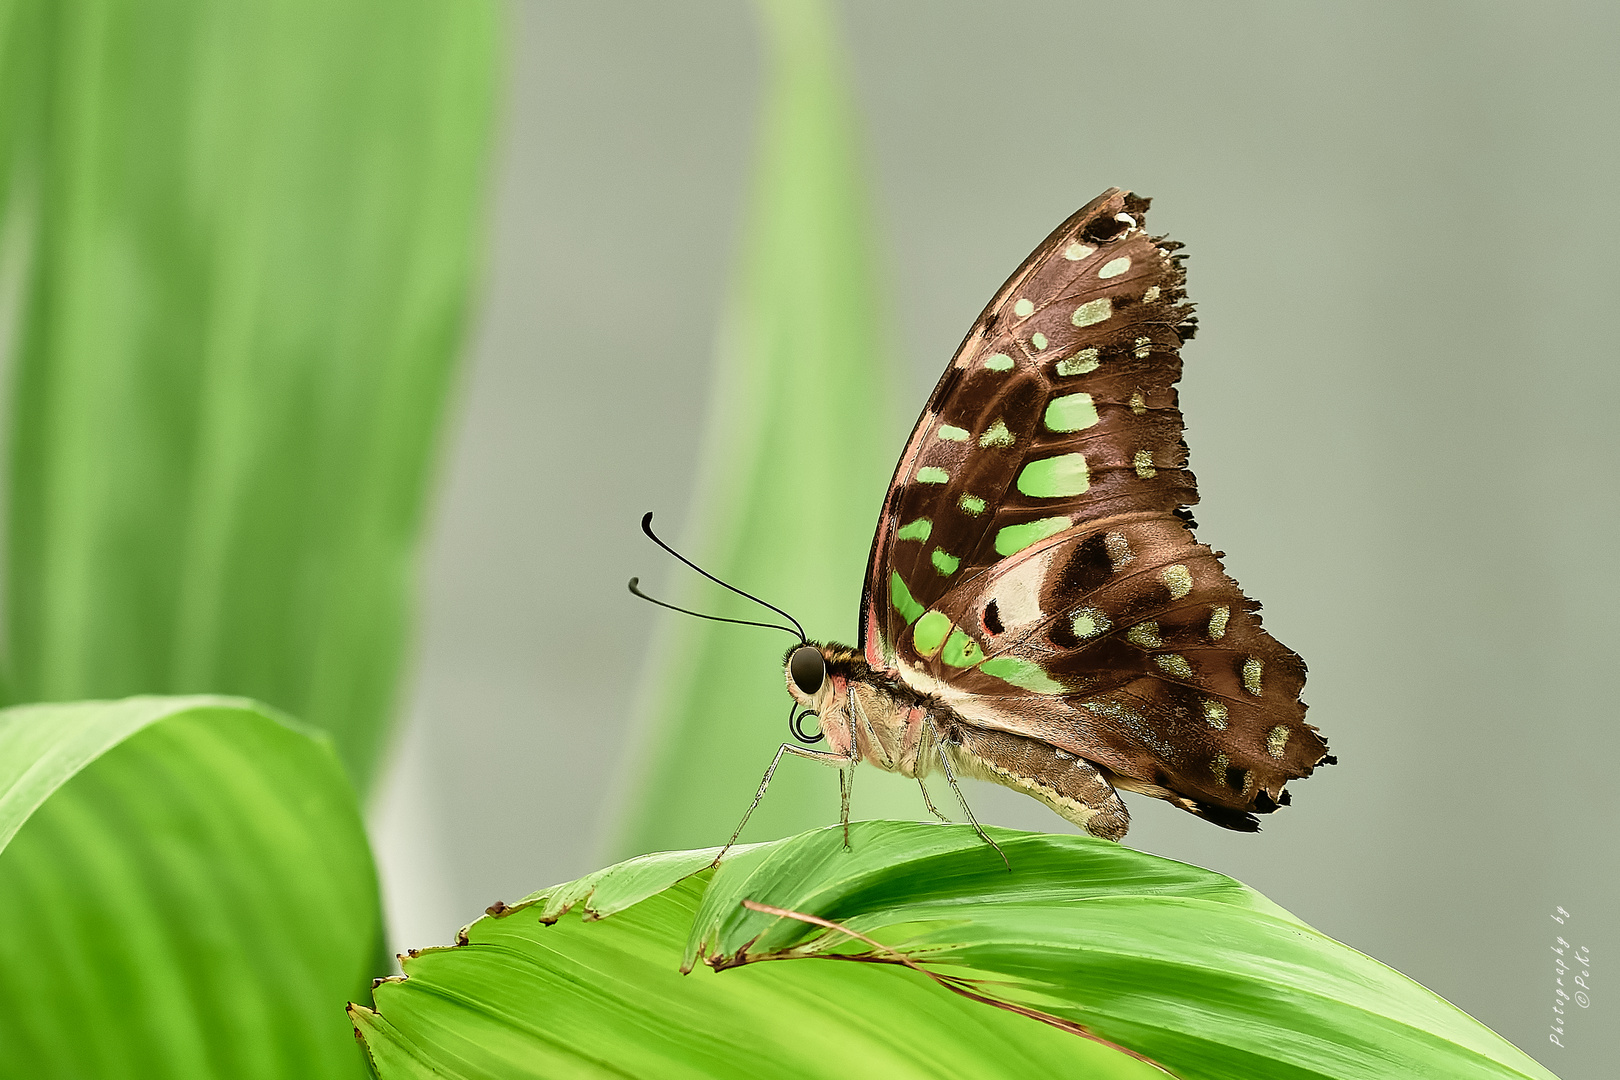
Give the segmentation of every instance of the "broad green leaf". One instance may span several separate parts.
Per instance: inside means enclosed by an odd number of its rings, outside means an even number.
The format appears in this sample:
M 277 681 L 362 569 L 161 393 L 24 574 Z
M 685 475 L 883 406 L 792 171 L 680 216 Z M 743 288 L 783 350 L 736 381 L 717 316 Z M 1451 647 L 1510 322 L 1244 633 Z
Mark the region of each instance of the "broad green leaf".
M 1187 1080 L 1221 1077 L 1550 1077 L 1544 1068 L 1466 1014 L 1397 972 L 1321 934 L 1234 879 L 1094 838 L 991 830 L 1013 865 L 1013 872 L 966 827 L 867 821 L 855 827 L 855 854 L 845 854 L 839 832 L 826 829 L 744 852 L 728 865 L 705 897 L 687 950 L 688 963 L 701 951 L 722 964 L 833 954 L 881 959 L 891 954 L 799 921 L 746 910 L 743 898 L 835 921 L 903 953 L 921 955 L 928 970 L 992 981 L 980 991 L 1074 1022 L 1153 1058 Z
M 599 922 L 568 918 L 548 928 L 530 906 L 473 924 L 459 948 L 426 950 L 402 961 L 408 977 L 384 982 L 373 991 L 375 1009 L 353 1006 L 350 1013 L 382 1080 L 401 1078 L 656 1077 L 665 1080 L 882 1077 L 886 1080 L 1083 1076 L 1091 1080 L 1162 1078 L 1162 1073 L 1063 1031 L 953 996 L 903 970 L 883 965 L 809 963 L 764 965 L 719 974 L 703 967 L 685 976 L 678 971 L 682 945 L 709 875 L 703 871 Z
M 364 988 L 379 954 L 381 923 L 375 873 L 351 785 L 327 738 L 246 701 L 220 697 L 149 698 L 24 707 L 0 711 L 0 1048 L 0 1078 L 59 1078 L 359 1078 L 366 1074 L 342 1015 L 342 1004 Z
M 711 874 L 713 850 L 648 856 L 538 894 L 466 929 L 460 947 L 426 951 L 405 962 L 405 975 L 374 990 L 374 1010 L 350 1009 L 381 1076 L 952 1076 L 1164 1076 L 1160 1069 L 1085 1038 L 1077 1029 L 1145 1056 L 1184 1080 L 1428 1080 L 1439 1077 L 1550 1079 L 1547 1070 L 1470 1017 L 1409 979 L 1313 929 L 1232 878 L 1088 837 L 993 830 L 1013 871 L 966 826 L 860 821 L 847 852 L 836 826 L 735 851 Z M 745 907 L 744 901 L 833 922 L 850 933 Z M 1024 1010 L 1021 1015 L 954 992 L 953 988 Z M 585 921 L 561 918 L 568 907 L 584 907 Z
M 687 545 L 706 569 L 793 612 L 815 639 L 853 640 L 864 569 L 884 488 L 903 436 L 887 390 L 890 367 L 877 319 L 869 237 L 847 80 L 824 0 L 760 0 L 768 72 L 752 201 L 738 273 L 719 342 L 696 505 L 656 506 L 654 526 L 688 520 Z M 789 635 L 673 617 L 664 647 L 655 652 L 644 679 L 644 732 L 615 846 L 623 854 L 720 842 L 730 835 L 787 728 L 781 657 Z M 838 789 L 833 773 L 801 760 L 786 761 L 747 836 L 779 836 L 837 817 Z M 675 594 L 697 610 L 758 621 L 774 615 L 676 567 L 649 544 L 648 568 L 672 567 L 646 581 L 675 581 Z M 869 774 L 857 794 L 869 816 L 895 784 Z M 918 801 L 914 789 L 902 789 L 907 809 Z
M 6 234 L 22 253 L 20 331 L 14 349 L 6 632 L 11 702 L 120 696 L 142 692 L 231 692 L 260 698 L 333 732 L 344 760 L 364 788 L 391 709 L 409 609 L 408 585 L 424 494 L 473 272 L 495 69 L 497 14 L 489 0 L 300 0 L 271 4 L 176 0 L 155 4 L 14 0 L 0 9 L 0 143 Z

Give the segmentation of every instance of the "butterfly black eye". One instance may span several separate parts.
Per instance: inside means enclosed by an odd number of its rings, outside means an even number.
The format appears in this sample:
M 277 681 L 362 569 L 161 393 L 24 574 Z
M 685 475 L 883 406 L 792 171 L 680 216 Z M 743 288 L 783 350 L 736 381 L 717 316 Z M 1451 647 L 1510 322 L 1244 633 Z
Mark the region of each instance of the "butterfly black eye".
M 825 661 L 819 649 L 807 645 L 796 649 L 790 657 L 788 666 L 790 675 L 795 686 L 806 696 L 813 696 L 822 686 L 825 676 Z

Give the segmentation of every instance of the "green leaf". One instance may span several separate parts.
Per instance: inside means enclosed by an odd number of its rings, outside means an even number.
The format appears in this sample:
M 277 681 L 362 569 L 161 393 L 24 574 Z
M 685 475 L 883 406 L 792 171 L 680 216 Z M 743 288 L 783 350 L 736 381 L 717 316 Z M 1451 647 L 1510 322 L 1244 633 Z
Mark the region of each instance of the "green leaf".
M 1074 1032 L 1084 1031 L 1148 1057 L 1184 1080 L 1550 1078 L 1550 1073 L 1490 1030 L 1406 977 L 1315 931 L 1246 886 L 1221 875 L 1088 837 L 994 830 L 1013 871 L 966 826 L 862 821 L 852 826 L 852 852 L 836 827 L 732 852 L 711 876 L 713 850 L 648 856 L 536 895 L 466 929 L 461 947 L 426 951 L 405 961 L 405 975 L 374 990 L 375 1009 L 350 1010 L 381 1076 L 754 1076 L 804 1076 L 1164 1076 L 1160 1070 Z M 744 907 L 744 900 L 833 922 L 850 933 Z M 572 906 L 584 906 L 586 918 L 544 926 Z M 1022 1015 L 953 992 L 952 987 L 1023 1010 Z M 673 975 L 684 938 L 687 978 Z
M 684 546 L 710 571 L 796 614 L 813 638 L 853 639 L 868 548 L 900 434 L 887 390 L 891 367 L 878 326 L 868 229 L 847 82 L 828 11 L 822 0 L 762 0 L 769 75 L 744 250 L 719 344 L 698 497 Z M 787 728 L 781 656 L 791 639 L 782 634 L 678 618 L 652 659 L 645 680 L 644 731 L 615 846 L 624 854 L 718 842 L 730 835 Z M 800 760 L 783 766 L 748 835 L 781 836 L 837 815 L 837 784 L 831 773 Z M 756 621 L 776 617 L 676 567 L 675 593 L 697 610 Z M 917 803 L 916 791 L 868 774 L 857 798 L 896 788 L 907 803 L 865 802 L 868 817 L 883 806 L 889 816 Z M 655 523 L 678 520 L 687 507 L 657 507 Z
M 376 878 L 350 783 L 326 736 L 297 726 L 247 701 L 196 696 L 32 706 L 0 711 L 0 1048 L 0 1078 L 356 1078 L 366 1074 L 341 1013 L 343 1002 L 363 990 L 379 952 L 381 926 Z
M 529 907 L 470 926 L 462 948 L 426 950 L 403 961 L 408 978 L 387 981 L 374 990 L 375 1010 L 354 1006 L 350 1013 L 382 1080 L 401 1078 L 633 1077 L 692 1078 L 820 1077 L 955 1078 L 1080 1075 L 1096 1080 L 1136 1080 L 1163 1074 L 1065 1032 L 956 998 L 899 969 L 875 965 L 766 965 L 720 975 L 706 968 L 679 974 L 681 947 L 709 874 L 677 882 L 606 921 L 567 920 L 547 928 Z
M 253 695 L 332 731 L 345 762 L 365 787 L 393 704 L 423 500 L 473 272 L 495 75 L 498 21 L 493 4 L 327 0 L 264 4 L 185 0 L 153 5 L 19 0 L 0 9 L 0 166 L 7 235 L 22 251 L 20 336 L 14 348 L 7 597 L 10 701 L 60 700 L 156 692 L 226 692 Z

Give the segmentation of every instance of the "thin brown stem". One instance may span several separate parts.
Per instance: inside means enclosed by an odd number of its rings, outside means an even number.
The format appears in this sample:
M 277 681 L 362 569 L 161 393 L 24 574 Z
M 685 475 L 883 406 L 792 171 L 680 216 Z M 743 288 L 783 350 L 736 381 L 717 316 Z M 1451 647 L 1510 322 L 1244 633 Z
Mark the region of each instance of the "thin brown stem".
M 967 980 L 930 971 L 905 954 L 870 937 L 834 921 L 810 914 L 761 903 L 745 898 L 741 903 L 747 909 L 779 917 L 792 919 L 838 932 L 860 941 L 885 954 L 887 962 L 900 964 L 925 976 L 949 990 L 966 998 L 1036 1020 L 1110 1048 L 1142 1062 L 1172 1077 L 1177 1076 L 1164 1065 L 1143 1054 L 1098 1035 L 1076 1022 L 1026 1006 L 985 995 L 968 988 Z M 862 959 L 838 954 L 823 954 L 832 959 Z

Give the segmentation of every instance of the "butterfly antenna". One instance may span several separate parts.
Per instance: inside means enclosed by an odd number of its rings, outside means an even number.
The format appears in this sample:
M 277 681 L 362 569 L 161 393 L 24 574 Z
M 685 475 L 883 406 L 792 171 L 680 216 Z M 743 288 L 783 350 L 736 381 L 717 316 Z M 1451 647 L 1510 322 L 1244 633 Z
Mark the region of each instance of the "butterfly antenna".
M 729 590 L 781 615 L 794 625 L 801 641 L 808 640 L 799 621 L 786 611 L 718 578 L 682 555 L 656 535 L 651 526 L 653 513 L 649 511 L 644 516 L 641 523 L 642 530 L 647 536 L 667 552 L 703 576 Z M 742 622 L 747 625 L 773 626 L 776 624 L 749 623 L 739 620 L 720 619 L 716 617 L 700 615 L 700 617 L 730 622 Z M 786 627 L 775 627 L 786 631 Z M 632 582 L 632 592 L 636 591 Z M 699 614 L 694 612 L 685 612 L 689 614 Z
M 629 582 L 629 591 L 637 597 L 665 608 L 700 618 L 720 622 L 777 629 L 792 634 L 798 633 L 791 628 L 782 625 L 720 617 L 693 611 L 661 601 L 643 592 L 639 587 L 639 578 L 632 577 Z M 804 636 L 800 632 L 798 635 L 802 641 Z

